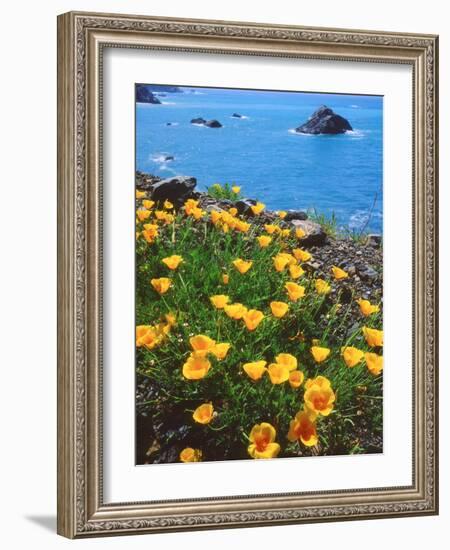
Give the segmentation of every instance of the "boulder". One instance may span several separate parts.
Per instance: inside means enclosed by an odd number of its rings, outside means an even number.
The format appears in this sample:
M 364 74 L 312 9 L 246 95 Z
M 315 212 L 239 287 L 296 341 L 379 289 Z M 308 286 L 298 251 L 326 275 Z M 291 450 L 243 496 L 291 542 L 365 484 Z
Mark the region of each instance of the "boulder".
M 191 124 L 199 124 L 204 125 L 206 122 L 206 120 L 201 117 L 199 117 L 191 119 Z
M 168 200 L 176 205 L 181 205 L 186 199 L 190 197 L 195 187 L 197 182 L 196 178 L 187 176 L 176 176 L 174 177 L 158 181 L 152 188 L 152 199 L 156 201 L 161 201 Z
M 337 114 L 331 109 L 324 105 L 323 105 L 313 113 L 307 121 L 295 129 L 296 133 L 311 134 L 341 134 L 352 130 L 352 127 L 347 119 Z
M 320 246 L 326 243 L 327 236 L 321 225 L 317 223 L 310 220 L 303 220 L 295 219 L 290 222 L 290 224 L 294 229 L 301 228 L 305 233 L 305 237 L 300 240 L 301 246 Z
M 308 217 L 307 213 L 303 211 L 288 210 L 286 215 L 284 219 L 285 222 L 293 221 L 294 220 L 306 220 Z
M 143 85 L 136 85 L 136 103 L 140 103 L 161 104 L 161 102 L 152 92 L 147 86 Z
M 379 248 L 381 246 L 382 242 L 382 236 L 379 234 L 369 234 L 367 235 L 366 244 L 367 246 L 371 246 L 375 248 Z
M 234 113 L 230 116 L 233 118 L 242 118 L 242 115 L 241 115 L 237 113 Z
M 253 213 L 251 209 L 251 206 L 256 205 L 256 201 L 252 199 L 245 199 L 241 200 L 238 200 L 234 205 L 237 210 L 239 215 L 253 215 Z

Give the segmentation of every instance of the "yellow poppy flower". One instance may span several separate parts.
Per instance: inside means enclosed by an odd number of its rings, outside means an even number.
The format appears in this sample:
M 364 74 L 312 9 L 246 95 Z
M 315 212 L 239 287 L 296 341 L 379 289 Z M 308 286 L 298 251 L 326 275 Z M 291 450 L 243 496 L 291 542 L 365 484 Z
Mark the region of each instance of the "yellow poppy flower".
M 221 212 L 220 212 L 216 210 L 212 210 L 210 214 L 211 222 L 215 225 L 221 220 L 222 216 Z
M 166 218 L 167 213 L 162 210 L 155 210 L 154 212 L 155 216 L 158 221 L 164 221 Z
M 329 283 L 322 279 L 317 279 L 315 282 L 315 286 L 316 292 L 320 295 L 325 295 L 331 292 L 331 287 Z
M 250 378 L 255 381 L 260 380 L 266 371 L 267 371 L 266 366 L 266 361 L 261 360 L 259 361 L 251 362 L 243 364 L 243 369 Z
M 199 208 L 195 207 L 197 208 L 192 209 L 191 215 L 195 220 L 199 220 L 204 216 L 205 212 L 205 211 L 200 208 Z
M 235 229 L 240 232 L 244 233 L 248 232 L 251 226 L 251 224 L 243 221 L 244 220 L 237 220 L 235 225 Z
M 328 416 L 334 407 L 335 395 L 331 387 L 330 381 L 326 377 L 318 376 L 316 378 L 307 380 L 305 384 L 305 392 L 304 397 L 305 405 L 308 411 L 325 416 Z
M 227 315 L 231 318 L 237 320 L 239 320 L 243 318 L 243 317 L 247 312 L 248 311 L 246 307 L 239 303 L 236 303 L 232 304 L 228 304 L 224 306 L 224 310 Z
M 181 462 L 185 463 L 192 462 L 197 462 L 201 461 L 202 453 L 200 450 L 188 447 L 184 449 L 180 453 L 179 457 Z
M 164 277 L 156 279 L 151 279 L 151 283 L 154 289 L 161 295 L 166 293 L 170 287 L 172 283 L 171 279 Z
M 193 380 L 199 380 L 205 377 L 211 367 L 211 363 L 204 355 L 196 353 L 192 353 L 182 367 L 182 371 L 183 375 L 186 379 Z
M 195 422 L 202 424 L 206 424 L 210 423 L 213 417 L 214 409 L 212 403 L 204 403 L 195 409 L 192 416 Z
M 278 253 L 273 259 L 274 266 L 276 270 L 276 271 L 280 272 L 284 270 L 287 265 L 289 265 L 292 261 L 292 257 L 290 254 L 284 253 Z
M 338 267 L 334 266 L 332 266 L 331 270 L 336 280 L 341 280 L 349 277 L 348 273 L 342 269 Z
M 264 422 L 257 424 L 253 427 L 249 436 L 250 444 L 248 447 L 248 452 L 251 457 L 255 459 L 276 458 L 280 451 L 280 445 L 275 442 L 276 436 L 276 430 L 271 424 Z
M 293 264 L 289 265 L 289 270 L 291 278 L 296 279 L 297 279 L 303 275 L 305 273 L 301 266 Z
M 290 229 L 282 229 L 280 233 L 281 237 L 289 237 L 291 232 Z
M 315 416 L 304 410 L 298 412 L 292 421 L 291 419 L 289 431 L 287 437 L 289 441 L 293 442 L 299 440 L 306 446 L 313 446 L 317 444 L 318 440 L 315 420 Z
M 305 262 L 309 261 L 312 257 L 312 255 L 308 252 L 299 248 L 295 248 L 292 252 L 294 256 L 297 260 L 301 262 Z
M 184 204 L 184 209 L 187 215 L 191 215 L 193 210 L 198 207 L 198 200 L 190 199 L 188 199 Z
M 279 353 L 275 358 L 276 363 L 287 367 L 289 371 L 294 371 L 297 367 L 297 359 L 293 355 L 286 353 Z
M 166 314 L 165 315 L 165 319 L 169 326 L 171 326 L 171 327 L 176 325 L 176 315 L 172 313 L 168 313 Z
M 289 368 L 285 365 L 281 365 L 277 363 L 271 363 L 268 368 L 268 373 L 272 384 L 281 384 L 285 382 L 289 379 Z
M 241 191 L 241 187 L 239 186 L 232 186 L 232 188 L 231 188 L 233 192 L 233 193 L 237 194 Z
M 269 246 L 273 238 L 267 235 L 262 235 L 258 237 L 257 238 L 258 243 L 261 248 L 265 248 Z
M 277 213 L 280 218 L 280 219 L 284 219 L 286 217 L 287 213 L 286 211 L 278 211 Z
M 246 261 L 239 258 L 232 262 L 235 267 L 239 272 L 239 273 L 244 274 L 252 267 L 252 261 Z
M 264 210 L 265 206 L 266 205 L 260 202 L 257 202 L 257 204 L 250 207 L 254 215 L 258 215 Z
M 343 359 L 347 366 L 351 368 L 356 366 L 362 360 L 364 356 L 364 352 L 354 347 L 349 346 L 347 347 L 343 347 L 341 351 Z
M 265 224 L 264 227 L 267 233 L 270 235 L 276 232 L 277 228 L 277 226 L 272 224 Z
M 330 354 L 331 350 L 328 348 L 318 346 L 314 345 L 315 346 L 312 346 L 310 350 L 313 357 L 316 363 L 320 363 L 326 360 Z
M 168 200 L 165 200 L 163 204 L 163 208 L 168 210 L 173 209 L 174 205 Z
M 236 216 L 238 212 L 237 208 L 233 207 L 228 210 L 230 211 L 228 211 L 231 216 Z
M 184 261 L 181 255 L 173 255 L 162 259 L 162 263 L 164 263 L 168 268 L 172 270 L 176 270 L 180 264 Z
M 383 369 L 383 356 L 376 354 L 377 353 L 366 352 L 365 355 L 366 364 L 369 371 L 374 375 L 378 375 Z
M 243 315 L 243 319 L 246 326 L 249 331 L 255 330 L 263 319 L 264 315 L 260 310 L 251 309 Z
M 304 378 L 304 374 L 302 371 L 298 370 L 294 370 L 289 373 L 289 383 L 292 388 L 296 389 L 302 385 Z
M 222 276 L 222 280 L 223 284 L 227 285 L 229 282 L 229 275 L 227 274 L 223 274 Z
M 299 227 L 295 229 L 295 234 L 297 238 L 298 239 L 302 239 L 306 236 L 306 232 L 301 228 L 300 229 Z
M 229 343 L 218 343 L 209 351 L 219 360 L 223 360 L 226 356 L 231 346 Z
M 293 282 L 287 282 L 285 285 L 289 298 L 293 301 L 296 301 L 301 298 L 305 295 L 305 287 Z
M 378 347 L 383 346 L 383 331 L 367 327 L 362 327 L 362 331 L 368 345 L 372 347 Z
M 205 335 L 200 334 L 190 338 L 189 341 L 192 348 L 198 355 L 205 355 L 213 350 L 216 344 L 215 340 L 214 340 L 209 337 Z
M 163 334 L 159 331 L 153 326 L 149 325 L 141 325 L 136 327 L 136 347 L 144 347 L 150 350 L 154 348 L 160 344 L 163 338 Z
M 136 190 L 136 198 L 139 199 L 146 197 L 146 193 L 147 192 L 143 191 Z
M 273 315 L 278 318 L 282 318 L 287 312 L 289 308 L 289 306 L 287 303 L 278 301 L 274 301 L 270 303 L 270 307 Z
M 374 313 L 379 313 L 380 309 L 378 305 L 371 304 L 369 300 L 359 299 L 357 302 L 360 308 L 361 313 L 365 316 L 368 316 Z
M 136 214 L 138 218 L 141 222 L 149 218 L 151 212 L 145 209 L 140 209 L 136 211 Z
M 142 203 L 143 207 L 149 210 L 152 209 L 155 204 L 155 201 L 151 200 L 143 200 Z
M 223 309 L 225 305 L 229 302 L 230 298 L 226 295 L 214 295 L 210 297 L 210 300 L 214 307 L 218 309 Z

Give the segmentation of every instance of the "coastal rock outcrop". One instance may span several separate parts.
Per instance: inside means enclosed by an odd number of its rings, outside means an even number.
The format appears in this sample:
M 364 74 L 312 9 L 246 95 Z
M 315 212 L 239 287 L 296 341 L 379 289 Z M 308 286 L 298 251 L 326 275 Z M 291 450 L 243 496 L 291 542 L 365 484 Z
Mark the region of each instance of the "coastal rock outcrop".
M 234 113 L 230 116 L 233 118 L 243 118 L 241 114 L 235 113 Z
M 190 120 L 191 124 L 202 125 L 212 128 L 218 128 L 222 127 L 222 125 L 219 121 L 215 119 L 207 120 L 201 117 L 198 117 Z
M 320 246 L 324 244 L 327 239 L 327 235 L 322 226 L 319 224 L 311 220 L 303 220 L 295 219 L 289 222 L 292 227 L 302 229 L 306 236 L 302 240 L 302 245 L 307 246 Z
M 183 204 L 186 199 L 190 197 L 196 185 L 197 181 L 195 177 L 185 176 L 176 176 L 174 177 L 161 180 L 154 184 L 151 189 L 151 196 L 154 201 L 161 201 L 168 200 L 177 205 Z
M 146 85 L 136 85 L 136 103 L 140 103 L 161 104 L 161 102 Z
M 337 114 L 331 109 L 324 105 L 323 105 L 313 113 L 307 121 L 295 129 L 296 133 L 311 134 L 315 135 L 320 134 L 341 134 L 353 130 L 353 129 L 348 120 Z

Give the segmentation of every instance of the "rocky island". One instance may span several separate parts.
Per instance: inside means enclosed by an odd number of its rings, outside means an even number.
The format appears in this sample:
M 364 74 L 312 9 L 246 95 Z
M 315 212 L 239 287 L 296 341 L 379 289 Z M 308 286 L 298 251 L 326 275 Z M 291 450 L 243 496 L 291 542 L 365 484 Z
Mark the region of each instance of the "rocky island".
M 154 94 L 149 88 L 148 86 L 144 85 L 136 85 L 136 102 L 139 103 L 157 104 L 161 104 L 161 102 Z
M 222 127 L 222 125 L 219 121 L 215 119 L 207 120 L 201 117 L 198 117 L 190 120 L 191 124 L 200 125 L 202 125 L 211 128 L 218 128 Z
M 337 114 L 330 108 L 324 105 L 322 105 L 312 114 L 308 120 L 295 129 L 297 133 L 318 135 L 319 134 L 341 134 L 353 130 L 353 129 L 348 120 Z

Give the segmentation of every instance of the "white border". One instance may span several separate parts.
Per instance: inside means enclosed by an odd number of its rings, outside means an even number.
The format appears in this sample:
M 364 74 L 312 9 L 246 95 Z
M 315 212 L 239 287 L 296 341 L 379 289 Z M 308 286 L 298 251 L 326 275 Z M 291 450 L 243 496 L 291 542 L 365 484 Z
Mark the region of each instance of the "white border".
M 122 502 L 329 490 L 411 485 L 412 480 L 412 362 L 411 353 L 412 331 L 412 81 L 411 68 L 405 65 L 310 60 L 264 57 L 114 49 L 104 49 L 104 354 L 103 379 L 104 401 L 104 502 Z M 384 314 L 385 344 L 384 454 L 379 455 L 221 462 L 134 466 L 134 243 L 134 156 L 134 86 L 136 82 L 329 92 L 384 95 Z

